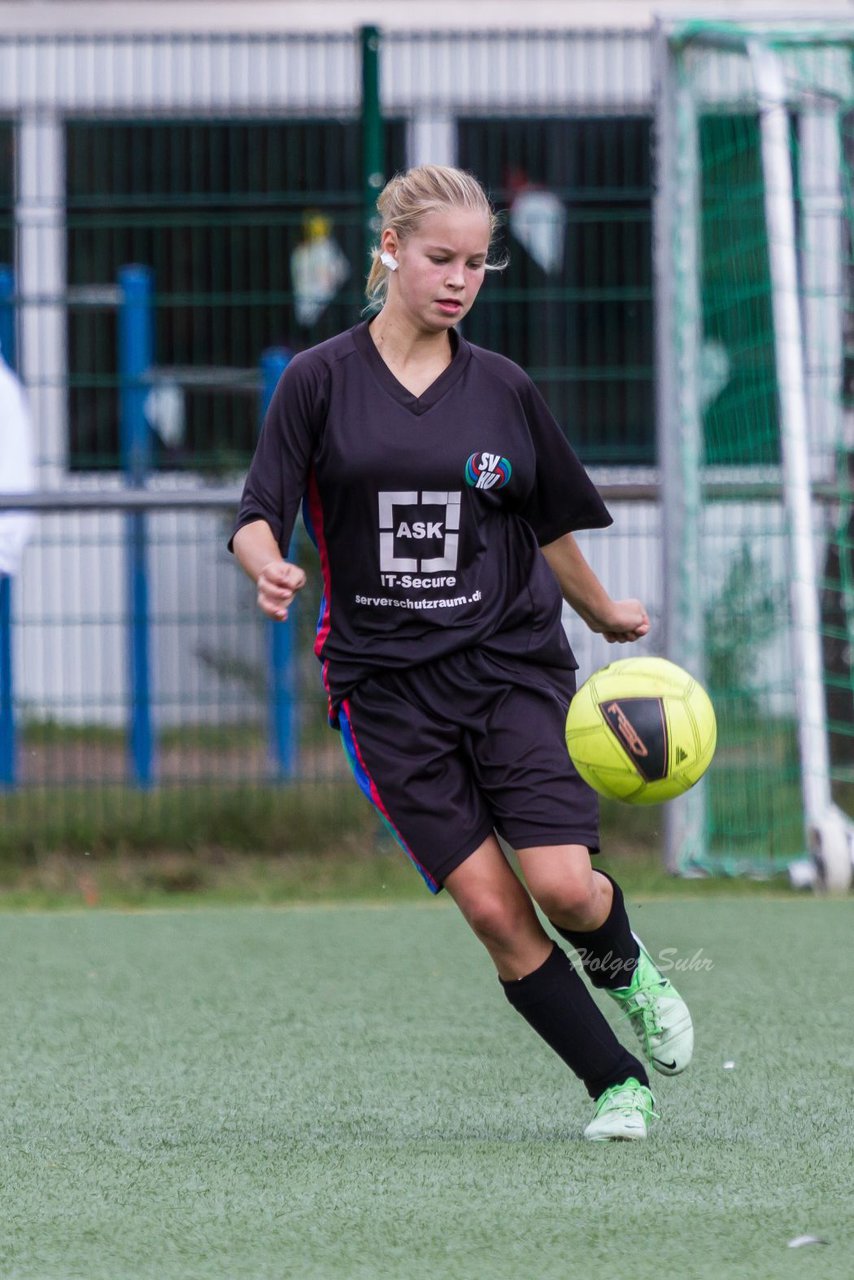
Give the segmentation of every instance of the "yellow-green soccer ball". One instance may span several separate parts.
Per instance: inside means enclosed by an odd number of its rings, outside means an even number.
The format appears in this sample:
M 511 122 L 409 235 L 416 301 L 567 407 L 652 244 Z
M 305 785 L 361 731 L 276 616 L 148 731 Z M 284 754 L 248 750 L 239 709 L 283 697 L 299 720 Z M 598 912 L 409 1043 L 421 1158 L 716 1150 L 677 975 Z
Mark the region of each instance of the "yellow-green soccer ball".
M 566 718 L 566 745 L 575 767 L 588 784 L 604 796 L 632 804 L 647 805 L 669 800 L 688 790 L 702 777 L 714 755 L 717 734 L 715 713 L 707 692 L 688 672 L 663 657 L 638 657 L 618 660 L 596 671 L 583 683 L 573 698 Z

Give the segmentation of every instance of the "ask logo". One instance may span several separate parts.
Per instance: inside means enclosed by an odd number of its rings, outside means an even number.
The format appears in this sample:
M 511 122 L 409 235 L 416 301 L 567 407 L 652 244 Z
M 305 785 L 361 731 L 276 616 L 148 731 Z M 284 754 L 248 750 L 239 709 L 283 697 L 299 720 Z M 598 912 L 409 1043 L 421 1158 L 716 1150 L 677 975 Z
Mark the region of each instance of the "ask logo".
M 380 567 L 383 584 L 387 586 L 409 586 L 454 585 L 447 575 L 455 573 L 458 561 L 461 497 L 460 491 L 380 491 L 378 498 Z M 421 575 L 417 582 L 411 579 L 412 574 Z M 401 575 L 407 575 L 407 582 L 401 581 Z M 442 574 L 441 580 L 432 580 Z

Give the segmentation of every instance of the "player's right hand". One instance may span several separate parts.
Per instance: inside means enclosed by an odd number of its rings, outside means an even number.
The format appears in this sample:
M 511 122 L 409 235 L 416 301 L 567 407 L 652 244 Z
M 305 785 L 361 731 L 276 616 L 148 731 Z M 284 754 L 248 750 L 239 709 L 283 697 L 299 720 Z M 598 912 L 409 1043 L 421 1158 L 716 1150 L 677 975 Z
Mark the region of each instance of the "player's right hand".
M 263 567 L 256 581 L 258 606 L 266 615 L 276 621 L 283 621 L 287 619 L 289 609 L 297 592 L 305 586 L 306 576 L 303 570 L 295 565 L 282 559 L 273 561 Z

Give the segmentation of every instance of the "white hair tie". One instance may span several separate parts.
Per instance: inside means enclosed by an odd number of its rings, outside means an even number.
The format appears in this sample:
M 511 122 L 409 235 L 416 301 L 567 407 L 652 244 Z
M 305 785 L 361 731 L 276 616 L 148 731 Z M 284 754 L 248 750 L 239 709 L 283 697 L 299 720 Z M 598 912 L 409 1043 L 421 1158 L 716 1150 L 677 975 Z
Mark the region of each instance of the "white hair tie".
M 390 270 L 395 272 L 398 268 L 398 261 L 389 252 L 385 251 L 380 254 L 380 261 Z

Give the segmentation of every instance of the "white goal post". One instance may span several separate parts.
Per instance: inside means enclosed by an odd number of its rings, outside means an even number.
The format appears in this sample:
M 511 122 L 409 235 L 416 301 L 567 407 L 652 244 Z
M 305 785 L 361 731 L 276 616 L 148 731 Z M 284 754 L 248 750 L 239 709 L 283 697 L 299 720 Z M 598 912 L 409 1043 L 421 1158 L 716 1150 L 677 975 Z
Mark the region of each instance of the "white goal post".
M 836 236 L 819 247 L 838 266 L 830 287 L 805 257 L 809 237 L 802 202 L 812 158 L 806 128 L 793 164 L 792 121 L 817 120 L 829 145 L 823 151 L 825 170 L 840 162 L 832 146 L 840 116 L 853 108 L 854 20 L 814 18 L 782 27 L 765 22 L 728 24 L 659 21 L 656 32 L 656 165 L 655 237 L 659 446 L 665 538 L 665 642 L 667 656 L 703 680 L 707 679 L 706 592 L 715 567 L 708 564 L 703 532 L 710 484 L 729 496 L 736 514 L 739 493 L 780 492 L 785 520 L 790 634 L 805 843 L 820 886 L 841 891 L 851 884 L 854 827 L 833 799 L 821 617 L 821 558 L 826 512 L 816 499 L 816 486 L 834 481 L 835 460 L 845 443 L 845 417 L 841 409 L 842 251 L 844 224 L 840 176 L 834 176 Z M 704 371 L 710 345 L 704 332 L 703 225 L 706 216 L 700 119 L 730 115 L 756 121 L 769 281 L 769 306 L 779 434 L 779 460 L 769 465 L 767 458 L 736 466 L 716 466 L 709 460 L 704 413 L 710 390 Z M 665 810 L 666 860 L 670 871 L 684 872 L 709 866 L 707 783 L 703 783 Z M 813 334 L 805 332 L 805 316 L 838 342 L 833 359 L 824 358 L 823 374 L 832 366 L 838 377 L 837 408 L 819 415 L 811 361 Z

